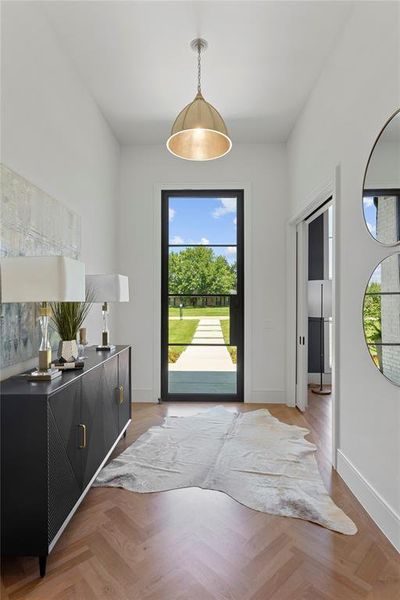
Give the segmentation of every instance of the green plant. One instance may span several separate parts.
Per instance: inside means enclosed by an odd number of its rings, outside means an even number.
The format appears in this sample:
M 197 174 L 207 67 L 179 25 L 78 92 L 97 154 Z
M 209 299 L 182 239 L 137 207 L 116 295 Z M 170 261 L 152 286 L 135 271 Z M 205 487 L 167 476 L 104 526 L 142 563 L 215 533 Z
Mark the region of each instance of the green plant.
M 185 343 L 191 343 L 195 332 L 200 320 L 196 319 L 181 320 L 169 319 L 169 331 L 168 333 L 169 343 L 182 343 L 182 346 L 169 346 L 168 351 L 168 362 L 175 363 L 186 348 Z
M 366 340 L 369 345 L 370 352 L 373 356 L 377 356 L 378 352 L 377 347 L 375 344 L 381 341 L 382 334 L 381 329 L 381 288 L 380 284 L 376 282 L 372 282 L 368 287 L 364 301 L 364 328 Z
M 78 332 L 89 312 L 92 306 L 94 297 L 93 293 L 89 290 L 86 294 L 86 298 L 84 302 L 58 302 L 50 303 L 52 314 L 51 320 L 61 339 L 65 341 L 75 340 L 77 338 Z
M 225 343 L 229 345 L 229 319 L 225 319 L 225 320 L 220 319 L 220 323 Z M 231 346 L 227 345 L 227 349 L 231 357 L 231 359 L 233 364 L 237 364 L 237 347 L 235 346 Z

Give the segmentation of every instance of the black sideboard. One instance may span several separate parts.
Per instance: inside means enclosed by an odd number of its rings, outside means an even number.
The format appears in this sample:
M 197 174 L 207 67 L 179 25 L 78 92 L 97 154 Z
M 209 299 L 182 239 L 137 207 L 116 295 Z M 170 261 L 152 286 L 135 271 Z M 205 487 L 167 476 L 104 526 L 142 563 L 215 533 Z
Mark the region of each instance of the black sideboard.
M 38 556 L 41 576 L 45 574 L 47 557 L 85 496 L 95 478 L 130 423 L 131 417 L 131 347 L 118 345 L 113 351 L 96 351 L 95 347 L 87 348 L 84 371 L 63 372 L 62 376 L 50 382 L 28 382 L 21 376 L 12 377 L 1 383 L 1 539 L 2 554 Z

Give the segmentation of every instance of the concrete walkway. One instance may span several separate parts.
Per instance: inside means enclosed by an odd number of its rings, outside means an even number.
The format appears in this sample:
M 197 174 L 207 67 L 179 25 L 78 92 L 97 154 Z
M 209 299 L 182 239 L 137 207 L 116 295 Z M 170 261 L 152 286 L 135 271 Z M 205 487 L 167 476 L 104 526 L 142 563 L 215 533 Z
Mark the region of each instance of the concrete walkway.
M 193 344 L 210 344 L 210 346 L 188 346 L 180 356 L 176 362 L 169 365 L 169 371 L 217 371 L 232 372 L 236 371 L 236 366 L 232 361 L 230 354 L 225 346 L 212 346 L 216 344 L 224 344 L 224 340 L 219 318 L 213 317 L 200 319 L 192 341 Z
M 226 347 L 216 344 L 225 344 L 219 318 L 215 317 L 201 318 L 191 343 L 210 344 L 206 346 L 188 346 L 175 363 L 169 363 L 169 392 L 174 393 L 195 393 L 230 394 L 236 393 L 236 368 Z

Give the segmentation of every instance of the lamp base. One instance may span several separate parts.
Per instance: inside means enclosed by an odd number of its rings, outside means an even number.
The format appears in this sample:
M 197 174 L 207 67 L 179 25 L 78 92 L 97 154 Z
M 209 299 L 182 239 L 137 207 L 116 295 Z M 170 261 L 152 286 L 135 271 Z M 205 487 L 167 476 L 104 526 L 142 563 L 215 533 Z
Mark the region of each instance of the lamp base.
M 39 350 L 39 358 L 38 362 L 39 370 L 41 371 L 45 371 L 49 369 L 52 358 L 52 353 L 51 349 L 47 349 L 45 350 Z
M 323 388 L 311 388 L 311 392 L 318 395 L 329 395 L 333 392 L 332 391 L 331 389 Z
M 116 346 L 111 344 L 107 344 L 109 345 L 100 345 L 96 347 L 96 350 L 99 351 L 110 351 L 115 350 Z

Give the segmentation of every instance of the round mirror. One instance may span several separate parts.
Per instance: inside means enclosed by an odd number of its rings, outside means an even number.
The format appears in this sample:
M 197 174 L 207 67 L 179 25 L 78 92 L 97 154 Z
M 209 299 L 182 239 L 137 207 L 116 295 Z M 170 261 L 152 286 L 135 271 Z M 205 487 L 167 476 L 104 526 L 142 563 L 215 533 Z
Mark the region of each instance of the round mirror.
M 364 330 L 366 342 L 372 359 L 377 368 L 391 381 L 400 386 L 400 253 L 396 253 L 383 260 L 374 271 L 370 279 L 364 296 L 363 315 Z
M 363 207 L 365 222 L 370 234 L 379 242 L 386 245 L 392 245 L 400 242 L 400 109 L 389 120 L 381 132 L 371 152 L 364 177 L 363 192 Z

